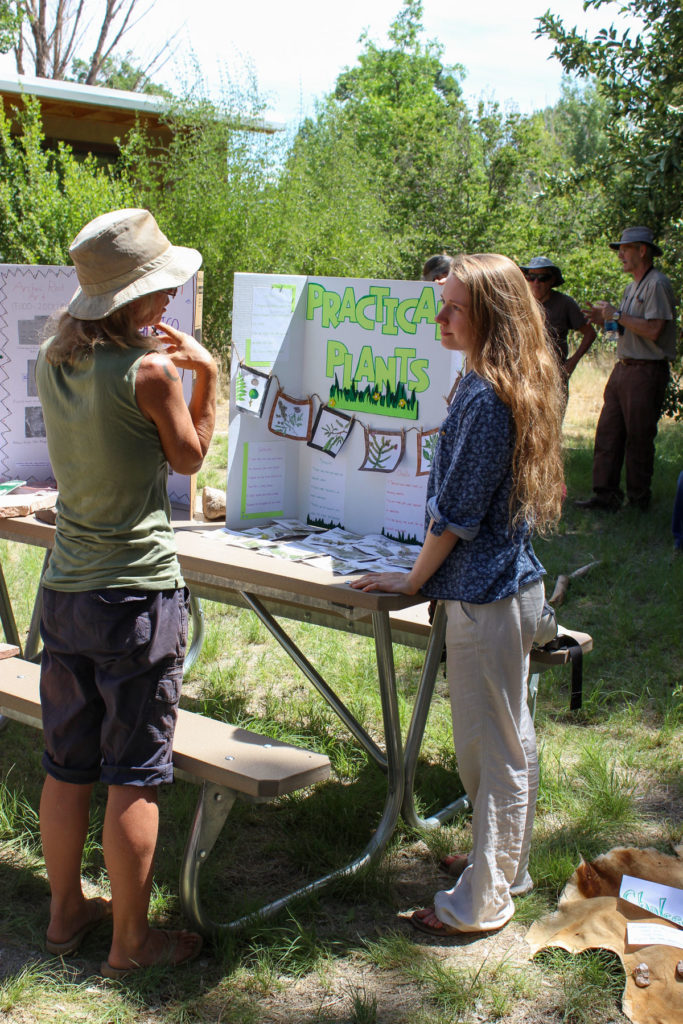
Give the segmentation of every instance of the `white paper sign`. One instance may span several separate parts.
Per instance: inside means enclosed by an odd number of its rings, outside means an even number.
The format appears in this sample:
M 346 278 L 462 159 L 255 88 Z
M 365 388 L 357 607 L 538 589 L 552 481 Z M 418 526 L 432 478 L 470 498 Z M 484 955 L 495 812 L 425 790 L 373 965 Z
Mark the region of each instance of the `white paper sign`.
M 232 334 L 233 344 L 226 509 L 226 525 L 236 531 L 255 524 L 258 508 L 263 508 L 262 523 L 277 506 L 280 515 L 315 522 L 338 522 L 358 535 L 384 533 L 396 540 L 421 543 L 424 535 L 424 494 L 429 460 L 423 451 L 419 468 L 417 437 L 440 427 L 447 413 L 447 396 L 462 365 L 462 354 L 443 348 L 435 321 L 439 304 L 439 286 L 423 282 L 237 273 L 234 280 Z M 283 439 L 284 483 L 281 505 L 245 500 L 251 472 L 262 468 L 251 460 L 251 447 L 274 439 L 273 428 Z M 260 418 L 239 407 L 237 387 L 240 363 L 268 372 L 274 380 Z M 290 404 L 312 402 L 314 418 L 321 409 L 326 409 L 314 437 L 308 438 L 304 428 L 283 430 L 278 410 L 284 392 Z M 366 437 L 377 438 L 387 434 L 386 452 L 368 472 Z M 355 424 L 342 446 L 335 441 L 349 417 Z M 321 460 L 330 463 L 327 472 L 321 470 Z
M 647 922 L 627 922 L 627 940 L 629 946 L 667 945 L 683 949 L 683 932 L 665 925 Z
M 656 915 L 671 921 L 676 924 L 683 926 L 683 890 L 665 885 L 626 875 L 623 875 L 619 894 L 622 899 Z

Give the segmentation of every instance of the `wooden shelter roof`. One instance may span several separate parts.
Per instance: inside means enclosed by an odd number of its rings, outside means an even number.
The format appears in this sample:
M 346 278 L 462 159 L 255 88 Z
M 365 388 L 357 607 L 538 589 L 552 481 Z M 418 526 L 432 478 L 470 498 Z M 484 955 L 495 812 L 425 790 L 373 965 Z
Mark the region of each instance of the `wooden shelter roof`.
M 162 119 L 168 103 L 164 97 L 42 78 L 18 76 L 12 79 L 0 78 L 0 95 L 8 115 L 12 106 L 16 106 L 23 95 L 36 96 L 40 103 L 46 140 L 49 145 L 64 140 L 76 152 L 87 152 L 115 156 L 118 152 L 115 139 L 123 137 L 134 127 L 137 121 L 163 144 L 170 140 L 171 132 Z M 273 133 L 282 129 L 281 125 L 263 120 L 243 124 L 245 129 L 260 132 Z

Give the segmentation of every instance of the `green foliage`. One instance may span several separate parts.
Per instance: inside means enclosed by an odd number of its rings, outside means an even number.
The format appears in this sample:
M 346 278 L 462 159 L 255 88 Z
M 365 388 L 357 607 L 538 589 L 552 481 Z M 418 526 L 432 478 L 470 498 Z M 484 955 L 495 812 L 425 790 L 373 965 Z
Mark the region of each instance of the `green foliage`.
M 45 150 L 39 102 L 29 96 L 22 107 L 12 108 L 20 132 L 13 135 L 10 118 L 0 110 L 0 260 L 12 263 L 63 264 L 68 262 L 68 246 L 85 222 L 108 210 L 133 205 L 131 192 L 125 180 L 100 167 L 92 156 L 78 161 L 67 146 L 60 144 L 57 151 Z
M 637 19 L 641 26 L 637 32 L 612 25 L 599 31 L 592 40 L 575 29 L 566 29 L 561 19 L 549 11 L 539 19 L 538 34 L 546 36 L 555 43 L 554 53 L 566 71 L 594 80 L 607 109 L 606 126 L 608 164 L 627 171 L 628 187 L 620 189 L 614 200 L 625 221 L 649 223 L 660 234 L 683 213 L 683 199 L 680 188 L 681 161 L 683 157 L 683 80 L 679 55 L 683 40 L 683 10 L 678 0 L 620 0 L 618 11 Z M 586 0 L 584 8 L 605 6 L 605 0 Z
M 205 270 L 204 335 L 214 351 L 225 354 L 229 345 L 233 273 L 238 270 L 263 271 L 273 269 L 263 251 L 263 240 L 267 238 L 266 201 L 273 174 L 272 167 L 279 162 L 280 140 L 270 135 L 248 131 L 245 126 L 259 123 L 263 108 L 252 77 L 245 84 L 227 83 L 221 104 L 211 103 L 200 91 L 170 105 L 166 117 L 173 134 L 167 149 L 159 150 L 157 142 L 140 130 L 133 131 L 122 145 L 121 164 L 124 180 L 130 180 L 138 203 L 150 209 L 174 243 L 195 246 L 202 252 Z
M 14 0 L 0 0 L 0 53 L 4 54 L 13 49 L 16 43 L 23 16 L 21 5 Z

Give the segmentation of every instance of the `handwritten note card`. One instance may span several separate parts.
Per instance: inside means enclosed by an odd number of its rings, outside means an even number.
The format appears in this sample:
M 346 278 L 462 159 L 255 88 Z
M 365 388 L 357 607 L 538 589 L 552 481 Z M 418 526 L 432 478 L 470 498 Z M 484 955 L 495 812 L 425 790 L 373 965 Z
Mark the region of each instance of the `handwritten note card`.
M 683 949 L 683 931 L 660 924 L 648 922 L 627 922 L 627 941 L 629 946 L 667 945 Z
M 242 503 L 244 516 L 266 517 L 283 515 L 285 476 L 285 460 L 282 446 L 286 442 L 258 443 L 245 444 Z

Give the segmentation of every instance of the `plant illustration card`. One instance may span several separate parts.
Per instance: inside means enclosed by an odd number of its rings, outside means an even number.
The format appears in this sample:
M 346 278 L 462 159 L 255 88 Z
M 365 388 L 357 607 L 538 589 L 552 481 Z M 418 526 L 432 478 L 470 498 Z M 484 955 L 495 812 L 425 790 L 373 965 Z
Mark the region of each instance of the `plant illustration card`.
M 440 427 L 425 431 L 419 431 L 417 435 L 417 476 L 429 475 L 437 445 L 440 433 Z
M 239 409 L 261 417 L 266 403 L 269 389 L 272 378 L 268 374 L 246 365 L 241 365 L 238 369 L 235 384 L 235 398 L 236 404 Z
M 324 405 L 318 411 L 313 427 L 311 438 L 308 443 L 310 447 L 315 448 L 334 458 L 338 455 L 344 443 L 347 439 L 352 429 L 354 420 L 351 416 Z
M 405 435 L 403 431 L 391 431 L 365 430 L 365 454 L 359 470 L 372 472 L 391 473 L 396 469 L 402 458 L 405 450 Z
M 312 399 L 300 399 L 292 397 L 279 390 L 272 407 L 268 426 L 270 431 L 291 440 L 300 441 L 308 441 L 311 436 L 313 409 Z

